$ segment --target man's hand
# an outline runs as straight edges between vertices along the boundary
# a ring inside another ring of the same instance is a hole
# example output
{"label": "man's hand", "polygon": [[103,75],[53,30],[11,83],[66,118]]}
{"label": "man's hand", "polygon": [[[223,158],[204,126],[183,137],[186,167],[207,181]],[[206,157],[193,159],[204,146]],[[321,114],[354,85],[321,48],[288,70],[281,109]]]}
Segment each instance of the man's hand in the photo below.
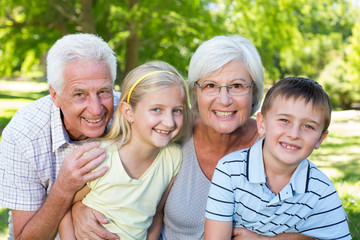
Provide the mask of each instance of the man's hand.
{"label": "man's hand", "polygon": [[109,167],[104,167],[98,170],[90,172],[106,159],[105,149],[99,148],[100,144],[99,142],[91,142],[83,145],[74,150],[71,154],[66,157],[61,168],[58,176],[45,201],[39,211],[20,211],[12,210],[13,214],[14,230],[14,235],[16,239],[53,239],[57,232],[58,226],[63,217],[70,207],[75,193],[89,181],[93,180],[105,174]]}
{"label": "man's hand", "polygon": [[114,240],[119,239],[119,237],[107,231],[101,224],[106,224],[109,222],[105,216],[99,212],[90,208],[86,206],[81,202],[77,202],[77,203],[73,205],[72,210],[73,222],[75,230],[75,235],[77,239],[101,239]]}
{"label": "man's hand", "polygon": [[61,168],[58,176],[56,181],[57,187],[61,189],[63,193],[73,195],[88,182],[93,180],[99,177],[104,175],[108,169],[108,167],[104,167],[96,171],[92,172],[93,168],[94,169],[105,160],[106,156],[105,149],[99,148],[100,144],[99,142],[91,142],[82,145],[76,149],[69,155],[65,159]]}

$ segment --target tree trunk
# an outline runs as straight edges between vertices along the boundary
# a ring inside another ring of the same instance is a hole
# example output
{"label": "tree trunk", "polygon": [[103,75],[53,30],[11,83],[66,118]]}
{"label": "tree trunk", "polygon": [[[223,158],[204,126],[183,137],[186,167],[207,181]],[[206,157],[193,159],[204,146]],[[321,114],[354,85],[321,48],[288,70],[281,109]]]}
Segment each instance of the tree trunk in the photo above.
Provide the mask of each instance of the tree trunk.
{"label": "tree trunk", "polygon": [[[138,63],[139,42],[139,38],[138,33],[137,24],[136,20],[129,20],[127,24],[130,34],[126,42],[126,53],[125,58],[126,56],[125,68],[124,75],[125,75],[130,71],[136,67],[137,67]],[[129,11],[132,11],[131,10],[135,4],[139,2],[139,0],[130,0],[129,3]]]}
{"label": "tree trunk", "polygon": [[81,18],[82,32],[86,33],[90,33],[95,34],[96,32],[94,21],[92,8],[93,6],[93,0],[81,0],[82,10],[81,14]]}

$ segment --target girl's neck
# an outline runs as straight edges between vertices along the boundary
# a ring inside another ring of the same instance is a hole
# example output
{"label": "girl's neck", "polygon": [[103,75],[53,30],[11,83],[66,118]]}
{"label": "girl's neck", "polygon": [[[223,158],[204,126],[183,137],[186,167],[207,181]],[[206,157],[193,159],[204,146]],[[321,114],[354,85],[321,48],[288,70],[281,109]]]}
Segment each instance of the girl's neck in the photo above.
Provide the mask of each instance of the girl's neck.
{"label": "girl's neck", "polygon": [[119,154],[123,165],[126,171],[131,178],[137,179],[141,177],[144,172],[148,169],[156,158],[160,150],[160,148],[141,145],[134,142],[130,141],[119,148]]}

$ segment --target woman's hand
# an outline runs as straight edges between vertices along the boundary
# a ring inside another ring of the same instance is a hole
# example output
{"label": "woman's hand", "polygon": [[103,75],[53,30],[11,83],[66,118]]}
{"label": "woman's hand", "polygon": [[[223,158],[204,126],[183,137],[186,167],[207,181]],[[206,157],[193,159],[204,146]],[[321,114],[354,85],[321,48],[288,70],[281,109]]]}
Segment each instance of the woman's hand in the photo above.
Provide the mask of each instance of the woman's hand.
{"label": "woman's hand", "polygon": [[103,228],[102,224],[107,224],[109,221],[104,215],[97,211],[86,206],[82,202],[78,202],[72,206],[72,212],[73,222],[75,230],[75,235],[77,239],[99,239],[114,240],[119,239],[119,237]]}

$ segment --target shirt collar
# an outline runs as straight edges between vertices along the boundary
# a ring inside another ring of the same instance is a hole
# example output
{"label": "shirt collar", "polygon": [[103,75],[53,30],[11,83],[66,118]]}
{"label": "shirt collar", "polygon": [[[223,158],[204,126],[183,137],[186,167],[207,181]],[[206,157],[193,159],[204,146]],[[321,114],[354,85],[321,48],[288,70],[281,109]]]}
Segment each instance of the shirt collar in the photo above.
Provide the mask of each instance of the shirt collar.
{"label": "shirt collar", "polygon": [[70,143],[70,139],[61,119],[61,113],[59,108],[54,104],[53,103],[50,114],[51,116],[51,129],[52,147],[54,152],[60,147],[66,143]]}
{"label": "shirt collar", "polygon": [[[263,159],[262,149],[264,138],[255,143],[248,151],[247,162],[248,162],[247,167],[247,175],[249,182],[256,183],[266,183],[266,177]],[[290,180],[289,184],[292,184],[293,189],[296,193],[301,194],[306,193],[309,179],[308,175],[310,166],[309,161],[306,159],[300,162],[300,163],[294,172]]]}

